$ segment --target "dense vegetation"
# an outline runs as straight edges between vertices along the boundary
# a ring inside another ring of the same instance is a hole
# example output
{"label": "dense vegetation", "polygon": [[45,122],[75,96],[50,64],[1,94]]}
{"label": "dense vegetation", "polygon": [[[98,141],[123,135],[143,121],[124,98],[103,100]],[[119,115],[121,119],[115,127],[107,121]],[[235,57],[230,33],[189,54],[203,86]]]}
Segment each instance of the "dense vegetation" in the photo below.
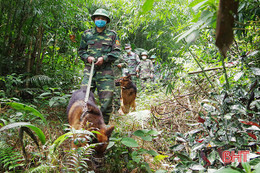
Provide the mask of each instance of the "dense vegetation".
{"label": "dense vegetation", "polygon": [[[91,158],[91,153],[93,146],[89,145],[76,151],[72,151],[69,144],[69,140],[72,133],[67,127],[66,107],[72,90],[78,88],[81,81],[82,71],[84,65],[77,55],[77,50],[83,31],[95,25],[90,17],[97,8],[104,8],[111,12],[112,20],[109,25],[110,29],[117,31],[122,46],[126,43],[131,43],[134,50],[146,49],[152,55],[157,55],[157,62],[161,64],[160,69],[161,80],[142,91],[138,91],[138,110],[150,110],[151,116],[145,120],[135,119],[130,115],[120,117],[115,115],[111,123],[116,126],[105,160],[105,165],[107,172],[135,172],[214,171],[225,168],[219,172],[260,172],[260,114],[260,91],[259,87],[260,65],[260,38],[259,34],[260,24],[260,5],[258,0],[240,0],[234,26],[234,41],[225,59],[215,45],[216,23],[219,0],[148,0],[144,1],[106,0],[55,0],[14,0],[10,1],[1,1],[0,34],[1,53],[0,62],[0,168],[1,172],[58,172],[62,171],[83,172],[87,166],[84,161]],[[241,150],[250,150],[250,161],[243,163],[224,163],[220,154],[227,150],[237,153]],[[138,113],[144,117],[146,111]]]}

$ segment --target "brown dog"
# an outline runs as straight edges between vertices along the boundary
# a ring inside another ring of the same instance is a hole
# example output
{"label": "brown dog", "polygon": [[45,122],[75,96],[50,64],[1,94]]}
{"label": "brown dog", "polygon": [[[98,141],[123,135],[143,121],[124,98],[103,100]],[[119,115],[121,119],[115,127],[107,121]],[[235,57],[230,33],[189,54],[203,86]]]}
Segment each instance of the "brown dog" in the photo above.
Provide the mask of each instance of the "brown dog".
{"label": "brown dog", "polygon": [[135,111],[136,105],[135,101],[137,92],[137,89],[135,85],[131,80],[131,75],[129,75],[125,77],[122,77],[116,80],[115,83],[116,86],[120,86],[121,88],[121,95],[120,99],[121,105],[119,112],[119,113],[124,114],[125,114],[129,113],[131,106],[133,109],[133,111]]}
{"label": "brown dog", "polygon": [[[93,143],[100,143],[100,145],[97,145],[95,148],[96,151],[98,156],[102,156],[107,147],[111,134],[114,129],[114,126],[107,128],[104,122],[103,116],[100,110],[95,103],[94,94],[90,91],[89,99],[87,103],[87,105],[88,111],[83,114],[83,116],[82,116],[83,110],[84,107],[86,103],[84,101],[86,93],[86,88],[81,88],[73,93],[68,106],[67,109],[68,120],[71,127],[77,130],[81,129],[98,131],[99,133],[95,134],[97,139],[92,142]],[[80,144],[76,146],[72,144],[74,148],[80,146],[84,146],[84,144]]]}

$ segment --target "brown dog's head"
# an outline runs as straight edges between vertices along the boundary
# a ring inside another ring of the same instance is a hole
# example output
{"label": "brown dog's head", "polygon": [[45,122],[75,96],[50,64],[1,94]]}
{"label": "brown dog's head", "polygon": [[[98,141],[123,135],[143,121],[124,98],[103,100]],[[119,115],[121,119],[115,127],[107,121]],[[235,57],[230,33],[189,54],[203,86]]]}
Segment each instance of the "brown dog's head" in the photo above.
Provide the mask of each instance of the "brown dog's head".
{"label": "brown dog's head", "polygon": [[[89,136],[88,134],[84,135],[75,136],[75,139],[85,139],[81,142],[80,143],[81,140],[74,141],[72,145],[73,145],[74,148],[86,146],[86,143],[98,143],[98,144],[95,148],[97,155],[102,156],[104,153],[107,147],[111,134],[114,129],[114,126],[108,127],[105,124],[103,118],[102,113],[95,103],[94,104],[93,99],[89,99],[87,103],[87,112],[84,112],[84,107],[85,103],[83,100],[79,100],[74,103],[73,103],[68,112],[69,125],[70,124],[75,130],[84,129],[90,131],[97,131],[97,133],[94,133],[95,137],[93,137],[92,141],[89,140]],[[83,116],[82,120],[80,120],[82,115]]]}
{"label": "brown dog's head", "polygon": [[[105,151],[108,145],[109,141],[109,139],[114,129],[114,126],[107,127],[104,122],[102,114],[99,108],[94,103],[90,102],[87,103],[88,109],[86,115],[83,120],[83,124],[89,124],[86,122],[90,122],[92,126],[88,127],[82,127],[86,129],[88,128],[91,131],[96,131],[98,132],[93,134],[95,134],[95,137],[91,143],[97,143],[99,144],[95,147],[95,151],[96,151],[98,155],[102,155]],[[94,130],[91,130],[92,129]]]}
{"label": "brown dog's head", "polygon": [[124,87],[128,85],[129,83],[129,81],[130,83],[132,79],[130,74],[128,76],[122,77],[121,77],[115,81],[115,85],[118,86],[123,86]]}
{"label": "brown dog's head", "polygon": [[100,143],[95,147],[95,151],[97,152],[97,155],[102,156],[104,153],[108,145],[109,141],[109,139],[113,130],[114,130],[114,126],[109,127],[104,129],[102,129],[98,131],[101,134],[96,134],[96,140],[92,141],[95,143]]}

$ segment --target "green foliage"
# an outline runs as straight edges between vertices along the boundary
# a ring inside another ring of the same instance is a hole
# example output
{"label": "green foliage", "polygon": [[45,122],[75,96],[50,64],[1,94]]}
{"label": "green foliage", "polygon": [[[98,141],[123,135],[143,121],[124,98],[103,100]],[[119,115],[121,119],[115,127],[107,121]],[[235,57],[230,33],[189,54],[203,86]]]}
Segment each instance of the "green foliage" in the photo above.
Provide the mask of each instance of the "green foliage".
{"label": "green foliage", "polygon": [[38,167],[30,169],[30,170],[26,172],[30,173],[48,173],[53,171],[53,173],[56,169],[54,167],[44,164],[39,165]]}
{"label": "green foliage", "polygon": [[3,142],[0,142],[0,165],[1,171],[15,171],[20,169],[24,166],[23,162],[24,160],[21,154],[20,153],[15,151],[12,147],[8,147],[3,145]]}
{"label": "green foliage", "polygon": [[154,0],[146,0],[142,7],[142,11],[141,14],[147,13],[148,11],[152,10],[154,2]]}
{"label": "green foliage", "polygon": [[72,152],[68,158],[68,162],[65,164],[69,165],[69,168],[65,169],[62,170],[64,170],[72,172],[76,172],[79,173],[87,171],[89,167],[87,163],[88,162],[90,162],[90,159],[92,155],[93,151],[91,146],[87,145],[83,146],[85,147],[81,147]]}
{"label": "green foliage", "polygon": [[[8,121],[10,122],[18,120],[18,119],[11,120],[13,119],[9,118],[6,122],[3,118],[2,122],[6,125],[0,129],[0,132],[13,129],[15,128],[19,128],[19,139],[21,146],[22,144],[22,150],[26,161],[27,163],[27,154],[25,148],[26,144],[24,144],[24,132],[25,132],[30,136],[32,140],[38,147],[38,150],[39,148],[38,139],[41,141],[41,142],[43,146],[46,142],[46,137],[42,131],[41,129],[30,123],[26,122],[20,122],[8,123]],[[42,114],[40,112],[33,108],[24,104],[13,102],[9,102],[5,104],[15,109],[20,113],[24,112],[25,117],[26,115],[31,115],[38,117],[40,117],[42,121],[46,124],[46,120]],[[9,165],[9,169],[15,168],[21,166],[15,163],[17,162],[11,162],[12,160],[7,163],[11,165]],[[7,139],[4,136],[3,140]],[[25,163],[21,163],[22,166]],[[6,163],[5,163],[6,166],[8,164]]]}
{"label": "green foliage", "polygon": [[[109,161],[110,166],[108,165],[110,171],[115,172],[119,171],[125,168],[125,165],[128,170],[131,170],[140,168],[140,171],[151,172],[151,169],[148,163],[144,161],[144,158],[147,153],[149,155],[153,157],[159,156],[157,152],[153,150],[149,150],[145,149],[138,144],[138,141],[133,138],[127,137],[119,137],[118,133],[112,135],[108,148],[109,152],[107,156],[106,156]],[[154,130],[150,130],[145,129],[141,130],[138,130],[133,133],[136,137],[140,137],[140,138],[143,142],[148,141],[158,135],[158,132]]]}
{"label": "green foliage", "polygon": [[44,123],[47,123],[46,120],[42,114],[37,110],[31,107],[21,103],[13,102],[10,102],[6,103],[6,104],[15,109],[18,111],[22,111],[26,113],[27,112],[29,112],[35,116],[36,116],[42,119]]}
{"label": "green foliage", "polygon": [[121,142],[123,142],[121,143],[125,145],[125,146],[134,148],[135,147],[139,147],[138,143],[132,138],[125,137],[127,138],[123,138]]}
{"label": "green foliage", "polygon": [[[217,169],[222,167],[221,153],[226,150],[232,151],[248,150],[252,153],[259,151],[258,143],[260,139],[258,138],[260,129],[259,113],[254,110],[259,110],[259,99],[257,99],[259,94],[259,88],[257,88],[258,82],[256,81],[247,91],[241,88],[236,88],[220,95],[213,95],[214,100],[205,100],[201,103],[207,114],[200,113],[198,120],[200,124],[200,128],[188,132],[184,134],[176,133],[175,139],[183,144],[176,144],[170,148],[175,152],[175,156],[179,157],[182,162],[178,163],[177,167],[184,170],[188,168],[192,169],[193,165],[204,162],[204,167],[208,168],[212,167]],[[250,163],[244,163],[243,166],[247,173],[251,171]],[[189,145],[191,152],[187,153],[184,149],[184,143]],[[254,156],[256,157],[251,157],[252,161],[256,159],[259,155]],[[228,171],[229,169],[224,169]]]}

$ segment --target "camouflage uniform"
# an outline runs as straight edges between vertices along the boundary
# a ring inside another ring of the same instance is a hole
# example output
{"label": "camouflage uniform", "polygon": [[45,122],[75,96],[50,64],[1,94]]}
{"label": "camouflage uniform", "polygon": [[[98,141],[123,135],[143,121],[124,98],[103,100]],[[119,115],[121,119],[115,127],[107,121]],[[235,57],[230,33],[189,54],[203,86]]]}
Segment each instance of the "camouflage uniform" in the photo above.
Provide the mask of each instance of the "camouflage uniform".
{"label": "camouflage uniform", "polygon": [[161,64],[158,62],[156,62],[152,65],[154,65],[154,69],[155,73],[154,71],[155,75],[154,78],[154,82],[158,83],[158,81],[159,83],[162,77]]}
{"label": "camouflage uniform", "polygon": [[[121,57],[115,61],[113,66],[112,67],[114,73],[115,79],[120,79],[118,78],[122,77],[122,70],[124,67],[125,69],[127,65],[124,59],[123,60],[123,56],[119,56]],[[120,108],[120,96],[121,88],[116,86],[115,88],[114,95],[114,101],[113,105],[116,111],[117,110]],[[121,68],[120,69],[117,65],[121,64]]]}
{"label": "camouflage uniform", "polygon": [[138,66],[137,69],[139,70],[141,82],[142,87],[144,87],[146,82],[150,82],[151,76],[152,74],[153,76],[154,70],[154,69],[152,61],[148,59],[144,60],[142,60]]}
{"label": "camouflage uniform", "polygon": [[[129,75],[130,73],[132,77],[132,81],[136,84],[137,81],[136,76],[137,72],[136,74],[137,65],[138,66],[140,62],[139,56],[133,52],[131,52],[130,55],[126,54],[125,56],[124,54],[124,59],[127,63],[127,71]],[[124,75],[126,75],[125,73]]]}
{"label": "camouflage uniform", "polygon": [[104,117],[105,123],[108,124],[110,115],[113,111],[112,106],[113,95],[114,89],[114,75],[112,69],[112,63],[119,58],[120,54],[120,45],[117,36],[116,32],[105,29],[102,33],[97,32],[96,28],[91,28],[93,29],[86,30],[82,36],[82,37],[78,53],[81,58],[85,63],[84,76],[82,83],[83,86],[88,84],[89,75],[90,75],[91,64],[89,64],[87,60],[89,56],[93,56],[96,60],[100,57],[103,57],[104,61],[102,65],[94,67],[93,77],[91,85],[91,91],[93,92],[97,89],[98,94],[101,105],[101,110]]}

